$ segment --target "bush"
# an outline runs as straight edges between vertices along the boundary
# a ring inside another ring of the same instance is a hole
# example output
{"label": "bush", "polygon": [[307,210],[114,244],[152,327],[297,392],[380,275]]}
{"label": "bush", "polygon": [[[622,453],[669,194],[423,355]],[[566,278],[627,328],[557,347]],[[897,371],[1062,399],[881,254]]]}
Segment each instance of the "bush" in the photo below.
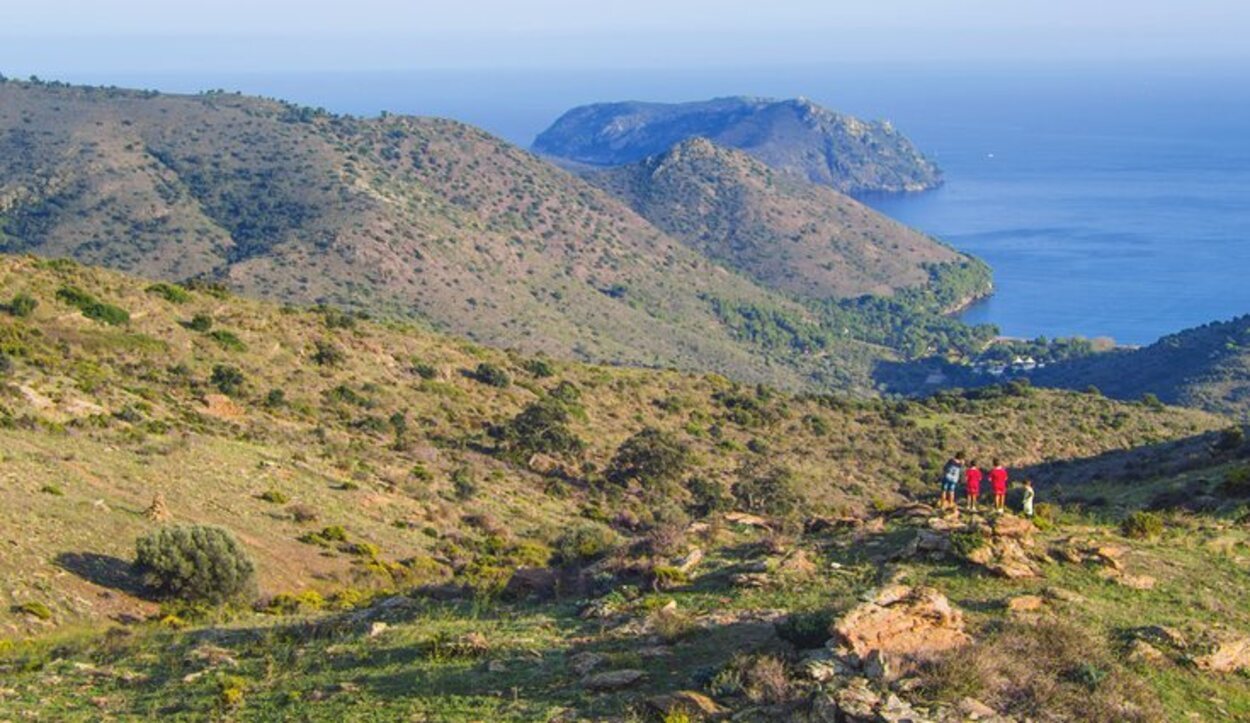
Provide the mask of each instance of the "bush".
{"label": "bush", "polygon": [[475,496],[478,490],[478,486],[475,480],[471,469],[464,466],[453,471],[451,478],[453,486],[453,491],[456,499],[462,501],[470,499]]}
{"label": "bush", "polygon": [[137,540],[135,566],[145,585],[162,597],[194,602],[220,603],[233,600],[240,600],[254,594],[255,566],[250,557],[230,532],[220,527],[189,525],[163,528]]}
{"label": "bush", "polygon": [[181,323],[184,327],[189,330],[201,333],[208,332],[212,327],[214,322],[211,315],[201,313],[195,315],[189,320]]}
{"label": "bush", "polygon": [[160,297],[170,302],[179,304],[184,303],[190,300],[190,294],[184,287],[174,284],[164,282],[160,282],[150,285],[145,289],[146,293],[152,294]]}
{"label": "bush", "polygon": [[210,379],[210,383],[217,388],[220,392],[229,396],[233,396],[241,392],[246,382],[244,375],[238,368],[231,366],[218,364],[213,367]]}
{"label": "bush", "polygon": [[295,504],[287,508],[287,511],[291,516],[293,520],[299,523],[306,523],[316,521],[319,516],[316,510],[308,504]]}
{"label": "bush", "polygon": [[681,478],[693,462],[692,454],[686,445],[667,432],[648,427],[629,438],[619,447],[610,464],[607,478],[620,485],[636,479],[646,489],[663,489]]}
{"label": "bush", "polygon": [[231,351],[241,352],[246,351],[247,347],[245,343],[233,332],[219,329],[209,333],[208,337],[214,340],[220,346],[224,349]]}
{"label": "bush", "polygon": [[130,317],[128,312],[118,307],[99,301],[89,294],[73,286],[64,286],[55,293],[57,299],[71,306],[77,307],[85,317],[111,325],[122,325],[129,322]]}
{"label": "bush", "polygon": [[427,380],[434,379],[438,374],[437,368],[430,364],[421,362],[418,362],[413,364],[412,371],[423,379]]}
{"label": "bush", "polygon": [[314,344],[314,351],[311,358],[317,365],[330,367],[337,366],[344,362],[346,358],[345,353],[338,347],[329,341],[323,340],[317,340]]}
{"label": "bush", "polygon": [[720,482],[703,477],[693,477],[685,484],[691,496],[691,501],[688,508],[692,515],[702,517],[730,511],[734,504],[734,499]]}
{"label": "bush", "polygon": [[1250,496],[1250,467],[1242,466],[1228,471],[1225,475],[1218,488],[1221,493],[1227,496],[1240,498]]}
{"label": "bush", "polygon": [[32,315],[38,304],[37,300],[28,294],[24,293],[18,293],[13,298],[4,308],[7,313],[15,317],[22,318],[27,318]]}
{"label": "bush", "polygon": [[1121,522],[1121,531],[1124,536],[1134,539],[1153,539],[1161,535],[1163,531],[1163,519],[1155,513],[1142,511],[1134,511]]}
{"label": "bush", "polygon": [[536,401],[528,405],[515,417],[499,430],[499,435],[507,447],[516,454],[526,456],[538,453],[557,455],[575,453],[583,449],[586,444],[569,429],[570,414],[564,404],[549,398]]}
{"label": "bush", "polygon": [[1244,428],[1240,426],[1232,426],[1222,430],[1214,446],[1217,451],[1226,452],[1232,452],[1238,450],[1245,445],[1246,439]]}
{"label": "bush", "polygon": [[827,610],[794,612],[775,626],[778,637],[790,643],[797,649],[803,650],[823,647],[831,636],[830,632],[834,617],[833,613]]}
{"label": "bush", "polygon": [[978,529],[973,529],[958,531],[951,534],[950,539],[952,550],[956,556],[966,559],[978,550],[987,545],[989,541],[986,535]]}
{"label": "bush", "polygon": [[511,384],[511,380],[507,373],[501,368],[493,364],[482,362],[468,375],[472,378],[486,385],[498,388],[506,388]]}
{"label": "bush", "polygon": [[18,613],[32,616],[42,621],[48,621],[53,617],[53,613],[47,605],[37,601],[30,601],[14,606],[13,610]]}
{"label": "bush", "polygon": [[554,369],[548,361],[543,359],[531,359],[526,361],[522,365],[523,369],[536,378],[548,378],[554,375]]}
{"label": "bush", "polygon": [[266,395],[265,402],[265,406],[272,409],[283,407],[286,403],[286,398],[285,391],[280,388],[273,388]]}
{"label": "bush", "polygon": [[553,544],[556,561],[563,564],[580,564],[600,559],[614,550],[619,543],[618,537],[610,528],[592,523],[586,523],[571,528],[559,536]]}
{"label": "bush", "polygon": [[740,508],[745,511],[782,518],[793,515],[802,505],[803,498],[799,488],[799,481],[791,471],[783,467],[746,467],[739,474],[739,479],[733,484],[731,491]]}
{"label": "bush", "polygon": [[276,504],[284,504],[289,501],[289,497],[280,491],[270,489],[272,490],[267,490],[259,495],[259,499],[268,502]]}
{"label": "bush", "polygon": [[41,487],[41,492],[54,496],[64,496],[64,491],[58,486],[51,484],[46,484]]}

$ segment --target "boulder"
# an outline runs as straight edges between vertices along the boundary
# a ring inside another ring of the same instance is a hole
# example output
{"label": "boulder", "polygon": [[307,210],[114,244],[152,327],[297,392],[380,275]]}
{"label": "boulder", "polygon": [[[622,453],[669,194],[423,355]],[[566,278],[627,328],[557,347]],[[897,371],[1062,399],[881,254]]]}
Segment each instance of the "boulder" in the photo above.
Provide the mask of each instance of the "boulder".
{"label": "boulder", "polygon": [[903,588],[893,585],[873,600],[855,607],[835,624],[833,643],[845,649],[865,661],[875,650],[881,658],[893,664],[903,660],[926,660],[938,654],[970,643],[972,638],[965,632],[962,616],[939,591],[929,588]]}
{"label": "boulder", "polygon": [[1136,639],[1130,643],[1126,652],[1126,658],[1131,662],[1153,665],[1161,663],[1166,659],[1164,653],[1154,646],[1144,640]]}
{"label": "boulder", "polygon": [[699,548],[694,548],[685,556],[676,562],[675,567],[683,573],[688,573],[704,559],[705,555],[704,551]]}
{"label": "boulder", "polygon": [[1014,613],[1030,613],[1040,611],[1045,605],[1045,599],[1036,595],[1021,595],[1010,598],[1005,601],[1005,605],[1008,611]]}
{"label": "boulder", "polygon": [[1031,520],[1009,514],[1004,514],[995,518],[991,526],[993,536],[1000,538],[1006,538],[1024,541],[1031,541],[1036,528]]}
{"label": "boulder", "polygon": [[768,528],[769,524],[764,518],[747,513],[739,512],[730,512],[725,514],[725,520],[730,523],[753,527]]}
{"label": "boulder", "polygon": [[836,721],[845,721],[849,723],[876,723],[876,709],[881,700],[881,696],[873,690],[866,679],[860,678],[855,678],[847,685],[834,693],[833,697],[838,717]]}
{"label": "boulder", "polygon": [[523,567],[515,570],[510,578],[503,592],[504,597],[514,600],[521,600],[533,598],[544,599],[554,596],[558,585],[558,577],[555,571],[549,568],[531,568]]}
{"label": "boulder", "polygon": [[675,719],[678,714],[683,714],[699,719],[719,718],[725,716],[729,711],[704,694],[694,691],[684,690],[672,693],[655,696],[647,700],[648,706],[661,716],[667,719]]}
{"label": "boulder", "polygon": [[1224,640],[1218,643],[1210,653],[1196,657],[1193,663],[1201,670],[1218,673],[1225,673],[1250,670],[1250,638],[1244,637],[1238,637]]}
{"label": "boulder", "polygon": [[919,715],[913,707],[893,693],[889,693],[886,697],[884,702],[879,705],[876,712],[876,720],[882,723],[924,723],[928,720]]}
{"label": "boulder", "polygon": [[997,719],[998,715],[994,709],[982,702],[974,698],[969,697],[965,697],[957,704],[957,709],[962,716],[968,720],[973,721],[987,721]]}
{"label": "boulder", "polygon": [[588,651],[575,654],[569,658],[568,665],[571,670],[580,677],[584,677],[601,665],[606,661],[605,656]]}
{"label": "boulder", "polygon": [[631,687],[644,679],[646,675],[643,671],[634,669],[621,669],[589,675],[582,679],[581,684],[586,689],[596,691],[609,691],[620,690]]}

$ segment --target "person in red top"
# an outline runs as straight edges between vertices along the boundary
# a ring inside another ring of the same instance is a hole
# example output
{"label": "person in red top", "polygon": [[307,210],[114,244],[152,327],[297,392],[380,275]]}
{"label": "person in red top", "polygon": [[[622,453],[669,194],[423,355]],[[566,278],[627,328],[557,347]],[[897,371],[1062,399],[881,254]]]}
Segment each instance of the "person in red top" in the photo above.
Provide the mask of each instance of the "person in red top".
{"label": "person in red top", "polygon": [[998,460],[994,460],[994,467],[989,474],[989,478],[994,496],[994,507],[996,511],[1001,512],[1005,509],[1005,499],[1007,491],[1008,479],[1008,473]]}
{"label": "person in red top", "polygon": [[966,490],[968,506],[969,510],[975,512],[977,508],[980,491],[980,487],[983,477],[983,473],[979,468],[976,461],[974,460],[969,463],[969,466],[965,473]]}

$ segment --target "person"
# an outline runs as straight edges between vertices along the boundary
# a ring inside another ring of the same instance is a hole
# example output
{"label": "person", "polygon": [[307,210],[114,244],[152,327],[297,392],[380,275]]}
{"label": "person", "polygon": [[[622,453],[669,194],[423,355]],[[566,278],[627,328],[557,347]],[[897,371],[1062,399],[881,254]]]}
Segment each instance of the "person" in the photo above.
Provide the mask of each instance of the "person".
{"label": "person", "polygon": [[968,467],[965,472],[966,490],[967,501],[969,510],[975,512],[977,509],[980,491],[980,487],[984,474],[979,468],[977,462],[974,460],[969,462]]}
{"label": "person", "polygon": [[941,498],[939,507],[943,509],[956,507],[956,491],[963,474],[963,453],[958,453],[949,460],[944,467],[941,482]]}
{"label": "person", "polygon": [[1034,515],[1034,500],[1035,494],[1032,481],[1027,479],[1024,483],[1023,512],[1026,517],[1032,518]]}
{"label": "person", "polygon": [[993,461],[994,466],[989,474],[989,478],[994,496],[994,508],[996,512],[1003,512],[1005,507],[1005,499],[1007,491],[1008,481],[1008,472],[997,459]]}

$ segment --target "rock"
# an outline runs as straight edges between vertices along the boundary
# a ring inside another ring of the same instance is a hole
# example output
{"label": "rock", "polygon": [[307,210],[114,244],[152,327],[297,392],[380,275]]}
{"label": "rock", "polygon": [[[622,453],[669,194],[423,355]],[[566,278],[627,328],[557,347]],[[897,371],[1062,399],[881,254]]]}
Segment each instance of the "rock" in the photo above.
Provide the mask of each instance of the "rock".
{"label": "rock", "polygon": [[730,581],[735,587],[752,588],[763,588],[768,586],[770,582],[770,576],[766,573],[739,573],[731,576]]}
{"label": "rock", "polygon": [[805,576],[813,574],[818,569],[816,564],[812,562],[805,551],[800,549],[789,554],[777,561],[773,567],[779,573],[791,576]]}
{"label": "rock", "polygon": [[368,634],[369,639],[377,637],[387,630],[389,626],[386,622],[376,621],[371,624]]}
{"label": "rock", "polygon": [[504,596],[512,600],[539,599],[544,599],[554,596],[557,587],[558,579],[556,572],[549,568],[531,568],[523,567],[515,570],[504,589]]}
{"label": "rock", "polygon": [[1131,632],[1135,638],[1172,647],[1179,650],[1187,648],[1187,640],[1182,632],[1172,627],[1155,625],[1135,629]]}
{"label": "rock", "polygon": [[891,669],[888,661],[879,649],[874,649],[864,658],[862,666],[864,676],[875,682],[888,682],[891,678]]}
{"label": "rock", "polygon": [[984,703],[974,698],[968,697],[964,697],[958,704],[957,709],[966,719],[974,721],[991,720],[998,718],[998,714],[995,710]]}
{"label": "rock", "polygon": [[604,663],[606,659],[603,655],[587,651],[576,654],[570,657],[568,663],[569,667],[574,673],[580,677],[584,677]]}
{"label": "rock", "polygon": [[888,516],[891,519],[926,520],[934,516],[935,510],[931,505],[920,503],[908,503],[900,506],[891,511]]}
{"label": "rock", "polygon": [[500,660],[489,660],[486,665],[486,670],[491,673],[502,673],[507,672],[508,668],[505,662]]}
{"label": "rock", "polygon": [[229,667],[237,667],[238,663],[230,650],[209,644],[201,644],[187,653],[186,658],[189,662],[196,662],[203,663],[209,666],[216,666],[225,665]]}
{"label": "rock", "polygon": [[855,678],[846,686],[835,692],[833,696],[838,716],[836,720],[851,723],[868,723],[876,721],[875,709],[880,702],[880,695],[873,690],[866,679],[860,678]]}
{"label": "rock", "polygon": [[769,524],[764,518],[751,514],[739,512],[730,512],[725,514],[725,520],[731,523],[755,527],[768,528]]}
{"label": "rock", "polygon": [[169,510],[163,492],[156,492],[151,503],[144,513],[145,518],[151,521],[158,522],[164,522],[169,520],[172,516]]}
{"label": "rock", "polygon": [[1145,641],[1140,639],[1131,641],[1126,654],[1127,659],[1131,662],[1150,664],[1157,664],[1163,662],[1166,656],[1157,648]]}
{"label": "rock", "polygon": [[1045,599],[1036,595],[1021,595],[1015,597],[1009,598],[1005,603],[1007,610],[1013,613],[1024,613],[1040,611],[1045,605]]}
{"label": "rock", "polygon": [[876,710],[876,720],[882,723],[923,723],[924,719],[919,716],[914,708],[908,703],[899,698],[895,693],[889,693],[884,701]]}
{"label": "rock", "polygon": [[1102,545],[1094,548],[1086,559],[1092,559],[1117,570],[1124,570],[1122,558],[1125,553],[1125,548],[1109,545]]}
{"label": "rock", "polygon": [[1012,539],[1020,541],[1031,540],[1036,528],[1030,519],[1008,514],[1004,514],[995,518],[991,526],[992,533],[995,537]]}
{"label": "rock", "polygon": [[1009,579],[1022,579],[1040,576],[1040,571],[1024,550],[1019,540],[1012,538],[995,539],[990,549],[993,556],[990,561],[982,564],[991,572],[1001,577]]}
{"label": "rock", "polygon": [[1085,558],[1084,554],[1074,545],[1069,541],[1065,541],[1055,545],[1050,548],[1049,553],[1052,558],[1058,562],[1065,562],[1071,564],[1082,564]]}
{"label": "rock", "polygon": [[701,548],[694,548],[684,557],[676,562],[675,567],[683,573],[688,573],[704,559],[705,554]]}
{"label": "rock", "polygon": [[869,596],[864,599],[880,606],[888,606],[906,598],[912,594],[913,590],[910,586],[900,583],[893,583],[884,586]]}
{"label": "rock", "polygon": [[620,669],[586,676],[581,682],[582,687],[596,691],[611,691],[624,689],[633,686],[644,679],[646,675],[643,671],[634,669]]}
{"label": "rock", "polygon": [[1142,590],[1150,590],[1154,588],[1157,582],[1155,578],[1147,575],[1138,575],[1122,574],[1115,577],[1116,582],[1122,585],[1133,589]]}
{"label": "rock", "polygon": [[1250,670],[1250,638],[1240,637],[1221,641],[1210,653],[1194,658],[1194,664],[1201,670],[1218,673],[1225,673],[1246,670]]}
{"label": "rock", "polygon": [[832,695],[818,691],[811,700],[808,719],[810,723],[839,723],[843,720],[839,713],[838,703]]}
{"label": "rock", "polygon": [[1063,602],[1075,604],[1082,604],[1087,601],[1085,597],[1073,591],[1062,588],[1052,587],[1045,588],[1044,594],[1049,598]]}
{"label": "rock", "polygon": [[861,604],[847,613],[834,625],[834,643],[845,647],[864,661],[874,650],[893,663],[903,660],[923,660],[970,643],[971,639],[964,629],[962,616],[939,591],[929,588],[907,589],[905,593],[897,588],[889,588],[872,601]]}
{"label": "rock", "polygon": [[885,520],[880,517],[874,517],[863,524],[857,531],[857,537],[861,538],[871,535],[880,534],[885,531]]}
{"label": "rock", "polygon": [[726,715],[729,711],[704,694],[695,691],[683,690],[668,694],[655,696],[647,700],[647,705],[662,716],[675,718],[675,714],[684,714],[702,719],[720,717]]}
{"label": "rock", "polygon": [[921,551],[949,553],[952,547],[949,536],[945,535],[929,530],[919,530],[915,539],[917,549]]}

